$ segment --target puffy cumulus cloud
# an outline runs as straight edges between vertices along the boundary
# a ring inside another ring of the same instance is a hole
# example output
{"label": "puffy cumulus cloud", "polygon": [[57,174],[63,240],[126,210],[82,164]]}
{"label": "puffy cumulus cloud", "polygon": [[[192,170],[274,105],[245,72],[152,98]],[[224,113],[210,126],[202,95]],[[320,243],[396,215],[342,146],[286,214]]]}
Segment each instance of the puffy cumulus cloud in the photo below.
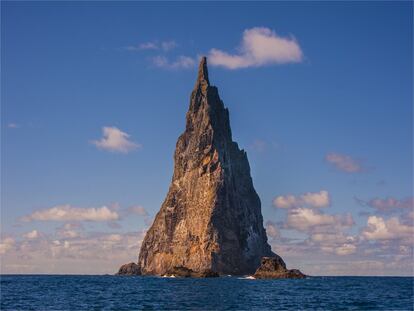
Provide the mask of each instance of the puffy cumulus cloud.
{"label": "puffy cumulus cloud", "polygon": [[40,235],[38,231],[37,230],[33,230],[29,232],[28,232],[23,235],[24,238],[29,239],[35,239],[39,238]]}
{"label": "puffy cumulus cloud", "polygon": [[302,208],[298,208],[293,210],[288,213],[287,220],[287,226],[302,231],[306,231],[313,227],[317,226],[326,225],[332,225],[336,222],[333,216],[325,214],[315,211],[311,209]]}
{"label": "puffy cumulus cloud", "polygon": [[330,205],[330,199],[329,194],[327,191],[323,190],[318,193],[311,193],[309,192],[302,195],[301,198],[305,205],[313,207],[326,207]]}
{"label": "puffy cumulus cloud", "polygon": [[134,205],[136,206],[132,206],[127,209],[127,212],[131,214],[135,214],[141,216],[148,216],[148,213],[145,208],[139,205]]}
{"label": "puffy cumulus cloud", "polygon": [[342,228],[351,227],[354,223],[352,216],[350,214],[342,215],[333,215],[325,214],[319,211],[308,208],[298,208],[289,210],[286,223],[287,228],[291,228],[299,231],[310,232],[320,231],[318,232],[333,230],[333,231]]}
{"label": "puffy cumulus cloud", "polygon": [[2,239],[0,243],[0,253],[1,255],[5,254],[14,247],[15,243],[15,239],[14,239],[10,237],[5,237],[7,238]]}
{"label": "puffy cumulus cloud", "polygon": [[273,205],[278,208],[287,208],[296,207],[297,205],[297,197],[293,195],[283,195],[285,196],[280,196],[276,197],[273,201]]}
{"label": "puffy cumulus cloud", "polygon": [[136,46],[127,46],[122,49],[133,52],[139,51],[150,50],[158,50],[169,51],[177,47],[178,45],[174,40],[171,40],[167,41],[162,41],[160,42],[156,41],[152,41],[141,43]]}
{"label": "puffy cumulus cloud", "polygon": [[331,201],[329,193],[325,190],[322,190],[318,192],[308,192],[298,196],[290,195],[280,196],[276,197],[273,201],[273,205],[278,208],[290,208],[305,207],[305,206],[317,208],[325,207],[329,206]]}
{"label": "puffy cumulus cloud", "polygon": [[277,228],[275,223],[271,221],[267,221],[265,225],[266,232],[268,237],[274,238],[279,237],[280,234],[278,229]]}
{"label": "puffy cumulus cloud", "polygon": [[32,221],[107,221],[116,220],[120,217],[117,212],[112,210],[105,206],[97,208],[84,208],[74,207],[70,205],[60,205],[62,206],[57,206],[47,209],[36,211],[29,215],[22,218],[22,220],[27,222]]}
{"label": "puffy cumulus cloud", "polygon": [[275,64],[295,63],[303,61],[303,53],[297,41],[292,37],[286,38],[279,36],[271,29],[263,27],[255,27],[244,31],[241,45],[237,54],[231,54],[221,50],[213,48],[209,53],[209,63],[214,66],[221,66],[230,69],[235,69],[251,67],[257,67]]}
{"label": "puffy cumulus cloud", "polygon": [[362,234],[363,237],[368,240],[385,240],[404,239],[408,239],[412,241],[414,237],[414,228],[412,224],[405,224],[401,223],[397,217],[392,217],[388,220],[384,220],[384,218],[377,216],[369,216],[367,222],[367,226],[363,229]]}
{"label": "puffy cumulus cloud", "polygon": [[365,171],[360,161],[353,158],[351,156],[332,152],[333,153],[329,153],[325,156],[325,160],[339,170],[342,171],[349,173],[357,173]]}
{"label": "puffy cumulus cloud", "polygon": [[97,147],[101,149],[113,152],[127,153],[143,146],[141,145],[129,140],[130,135],[122,131],[116,127],[102,127],[103,137],[99,140],[95,140],[90,143],[94,144]]}
{"label": "puffy cumulus cloud", "polygon": [[157,67],[167,69],[173,69],[171,70],[180,69],[190,69],[194,67],[196,63],[194,59],[190,57],[181,55],[176,60],[172,61],[170,61],[167,57],[163,56],[157,56],[153,58],[152,59],[153,64]]}

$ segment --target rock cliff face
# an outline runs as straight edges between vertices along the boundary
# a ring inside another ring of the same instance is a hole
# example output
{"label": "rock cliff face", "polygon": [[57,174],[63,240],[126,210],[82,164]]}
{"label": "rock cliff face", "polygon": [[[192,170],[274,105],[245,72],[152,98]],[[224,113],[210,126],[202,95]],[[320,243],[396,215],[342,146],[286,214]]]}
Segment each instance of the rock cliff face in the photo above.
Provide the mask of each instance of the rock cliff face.
{"label": "rock cliff face", "polygon": [[140,251],[138,263],[143,275],[162,275],[177,267],[186,268],[198,273],[210,271],[222,274],[233,274],[237,275],[254,273],[260,264],[261,256],[274,256],[268,243],[261,212],[261,202],[253,186],[247,155],[232,139],[228,112],[219,96],[217,88],[210,85],[207,68],[207,61],[205,57],[200,62],[196,84],[190,98],[190,105],[186,117],[186,129],[177,141],[174,159],[175,166],[171,184],[167,196],[144,239]]}

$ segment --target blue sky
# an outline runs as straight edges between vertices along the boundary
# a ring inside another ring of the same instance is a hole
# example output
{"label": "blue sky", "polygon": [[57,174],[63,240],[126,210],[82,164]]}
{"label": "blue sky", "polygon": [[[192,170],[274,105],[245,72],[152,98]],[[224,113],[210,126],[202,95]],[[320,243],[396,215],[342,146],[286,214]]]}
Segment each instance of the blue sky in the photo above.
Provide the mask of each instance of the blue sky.
{"label": "blue sky", "polygon": [[[272,246],[288,263],[310,274],[360,274],[411,275],[413,250],[412,175],[412,25],[412,2],[260,2],[222,3],[192,2],[156,3],[116,2],[1,2],[2,25],[1,192],[2,273],[112,273],[119,263],[136,260],[141,239],[165,197],[172,174],[175,142],[184,129],[190,94],[195,82],[198,56],[209,56],[210,81],[219,88],[220,96],[229,109],[234,140],[247,151],[255,187],[262,201],[262,211]],[[319,207],[305,198],[311,197],[323,200]],[[268,58],[248,50],[269,51]],[[282,209],[274,200],[292,202]],[[109,137],[103,137],[103,127],[109,127]],[[50,216],[66,210],[67,216]],[[281,49],[293,58],[281,57]],[[226,56],[218,58],[213,49]],[[86,247],[98,254],[95,259]]]}

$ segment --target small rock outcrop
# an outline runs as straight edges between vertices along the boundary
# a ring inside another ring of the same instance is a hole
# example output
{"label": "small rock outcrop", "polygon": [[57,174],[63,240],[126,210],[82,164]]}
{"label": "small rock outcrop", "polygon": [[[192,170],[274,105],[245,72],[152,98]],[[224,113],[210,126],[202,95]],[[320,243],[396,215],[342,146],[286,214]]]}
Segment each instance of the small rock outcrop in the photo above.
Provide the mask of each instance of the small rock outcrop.
{"label": "small rock outcrop", "polygon": [[118,273],[117,271],[116,275],[141,275],[141,270],[139,266],[135,263],[131,262],[132,263],[125,264],[120,267]]}
{"label": "small rock outcrop", "polygon": [[260,267],[258,268],[253,276],[257,279],[264,279],[285,278],[297,278],[301,279],[307,277],[303,273],[296,269],[288,270],[284,261],[280,256],[275,256],[273,257],[264,257],[262,258]]}
{"label": "small rock outcrop", "polygon": [[184,277],[184,278],[189,277],[200,278],[219,277],[219,274],[210,270],[208,270],[196,272],[192,270],[185,267],[173,267],[172,269],[168,270],[165,276]]}

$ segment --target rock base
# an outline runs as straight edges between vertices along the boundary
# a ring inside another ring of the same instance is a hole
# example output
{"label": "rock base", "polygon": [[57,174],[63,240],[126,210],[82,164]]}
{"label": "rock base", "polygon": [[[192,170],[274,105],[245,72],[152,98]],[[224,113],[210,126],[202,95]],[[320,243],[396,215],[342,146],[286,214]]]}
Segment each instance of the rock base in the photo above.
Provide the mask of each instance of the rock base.
{"label": "rock base", "polygon": [[257,279],[280,279],[289,278],[302,279],[307,276],[300,271],[296,269],[290,269],[292,270],[287,269],[285,264],[281,257],[277,256],[275,257],[263,257],[261,261],[261,265],[256,271],[253,277]]}
{"label": "rock base", "polygon": [[125,264],[120,267],[118,272],[114,275],[141,275],[141,270],[139,266],[135,263],[131,262],[132,263]]}
{"label": "rock base", "polygon": [[219,277],[219,274],[210,270],[206,270],[198,272],[197,272],[185,267],[175,267],[173,268],[168,270],[165,276],[170,276],[188,278],[190,277],[195,278],[202,278]]}

